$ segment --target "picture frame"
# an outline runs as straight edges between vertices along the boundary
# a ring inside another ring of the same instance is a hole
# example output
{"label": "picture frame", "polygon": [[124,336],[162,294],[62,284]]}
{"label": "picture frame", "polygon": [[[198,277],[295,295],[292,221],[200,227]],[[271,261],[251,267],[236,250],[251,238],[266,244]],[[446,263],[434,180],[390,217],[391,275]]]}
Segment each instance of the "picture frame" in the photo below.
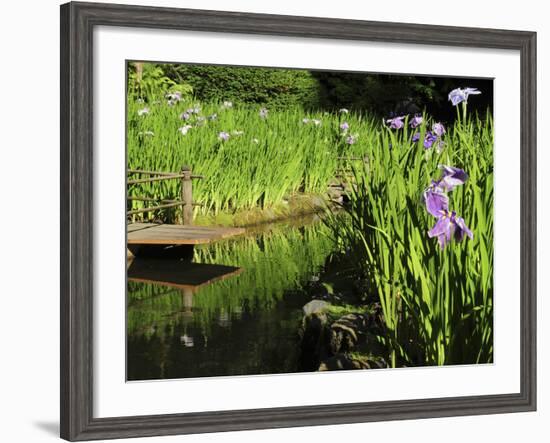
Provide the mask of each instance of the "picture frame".
{"label": "picture frame", "polygon": [[[536,33],[531,32],[304,17],[74,2],[61,5],[61,164],[61,302],[60,306],[61,322],[61,437],[70,441],[305,426],[531,411],[536,410]],[[505,49],[520,52],[520,183],[521,203],[520,226],[520,325],[520,392],[492,395],[431,398],[274,408],[129,416],[98,418],[93,415],[94,391],[93,339],[94,333],[94,240],[92,227],[94,223],[93,124],[94,111],[93,80],[94,28],[98,26],[244,34],[405,44],[451,47]]]}

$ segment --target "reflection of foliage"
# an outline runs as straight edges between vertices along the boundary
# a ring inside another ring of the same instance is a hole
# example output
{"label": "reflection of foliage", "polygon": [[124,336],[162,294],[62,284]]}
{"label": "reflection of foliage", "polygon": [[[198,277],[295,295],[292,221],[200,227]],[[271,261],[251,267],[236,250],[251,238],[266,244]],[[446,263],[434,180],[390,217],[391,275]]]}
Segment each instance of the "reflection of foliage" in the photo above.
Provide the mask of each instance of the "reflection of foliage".
{"label": "reflection of foliage", "polygon": [[[222,281],[215,282],[198,290],[193,297],[193,321],[200,323],[203,330],[208,331],[210,323],[222,312],[229,316],[240,312],[245,308],[250,312],[271,310],[287,291],[300,290],[312,275],[320,271],[332,248],[332,241],[328,236],[328,228],[320,223],[300,229],[283,229],[230,241],[216,243],[206,248],[196,249],[194,262],[220,264],[243,267],[242,273]],[[167,326],[179,319],[178,314],[184,311],[182,291],[176,289],[166,288],[151,284],[128,282],[128,334],[148,335],[156,332],[161,335]]]}
{"label": "reflection of foliage", "polygon": [[138,99],[150,101],[162,99],[167,92],[179,92],[184,97],[190,96],[193,91],[192,87],[188,84],[182,82],[178,83],[172,79],[165,75],[164,71],[160,65],[149,63],[136,62],[129,64],[128,75],[128,96],[134,99]]}

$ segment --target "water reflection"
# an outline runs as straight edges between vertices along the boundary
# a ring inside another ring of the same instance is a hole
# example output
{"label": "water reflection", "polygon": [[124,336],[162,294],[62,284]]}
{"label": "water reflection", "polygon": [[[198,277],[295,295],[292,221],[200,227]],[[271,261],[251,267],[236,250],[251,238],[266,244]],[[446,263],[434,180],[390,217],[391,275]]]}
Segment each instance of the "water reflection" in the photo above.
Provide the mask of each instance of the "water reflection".
{"label": "water reflection", "polygon": [[333,248],[326,227],[315,219],[264,228],[247,236],[195,249],[193,263],[177,261],[148,262],[135,260],[128,268],[128,310],[127,314],[128,342],[128,380],[136,380],[294,372],[301,371],[297,330],[302,315],[301,307],[311,299],[305,287],[318,275]]}

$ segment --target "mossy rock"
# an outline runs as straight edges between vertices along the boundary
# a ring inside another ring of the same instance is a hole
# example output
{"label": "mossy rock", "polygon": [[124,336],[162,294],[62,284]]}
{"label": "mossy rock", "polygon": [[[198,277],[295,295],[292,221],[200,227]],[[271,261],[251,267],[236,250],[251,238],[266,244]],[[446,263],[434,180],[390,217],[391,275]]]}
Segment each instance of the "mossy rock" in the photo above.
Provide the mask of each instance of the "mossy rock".
{"label": "mossy rock", "polygon": [[387,368],[388,366],[384,358],[367,355],[345,354],[341,353],[342,354],[337,354],[321,362],[317,371],[353,370],[358,369],[376,369]]}
{"label": "mossy rock", "polygon": [[328,371],[343,370],[366,369],[370,369],[370,366],[365,362],[361,360],[351,358],[344,354],[337,354],[322,362],[321,363],[317,371]]}
{"label": "mossy rock", "polygon": [[334,354],[353,350],[361,341],[365,341],[367,335],[369,324],[369,318],[367,315],[358,313],[351,313],[341,317],[330,325],[330,351]]}

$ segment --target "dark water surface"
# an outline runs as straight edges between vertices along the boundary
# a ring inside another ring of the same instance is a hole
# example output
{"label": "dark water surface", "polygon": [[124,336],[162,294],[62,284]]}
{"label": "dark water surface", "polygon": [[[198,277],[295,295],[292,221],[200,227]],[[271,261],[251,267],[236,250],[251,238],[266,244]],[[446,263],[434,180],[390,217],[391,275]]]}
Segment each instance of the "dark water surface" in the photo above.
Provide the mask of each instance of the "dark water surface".
{"label": "dark water surface", "polygon": [[267,227],[262,231],[194,250],[193,264],[171,260],[163,263],[138,261],[130,265],[127,299],[127,380],[165,379],[194,377],[284,373],[311,370],[301,361],[298,331],[302,315],[302,306],[313,298],[312,287],[334,247],[325,226],[317,220],[311,219]]}

